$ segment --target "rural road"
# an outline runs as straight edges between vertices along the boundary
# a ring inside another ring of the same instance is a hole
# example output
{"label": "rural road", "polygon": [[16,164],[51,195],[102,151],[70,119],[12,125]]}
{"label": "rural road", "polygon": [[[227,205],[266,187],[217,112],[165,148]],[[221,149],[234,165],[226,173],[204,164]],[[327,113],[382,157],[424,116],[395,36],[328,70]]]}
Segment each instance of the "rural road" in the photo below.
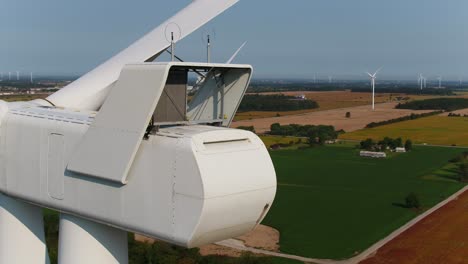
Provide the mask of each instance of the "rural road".
{"label": "rural road", "polygon": [[235,239],[231,239],[215,243],[218,245],[227,247],[243,251],[248,251],[253,253],[296,260],[309,263],[324,264],[356,264],[362,261],[378,251],[383,246],[431,214],[455,199],[468,190],[468,186],[465,187],[430,209],[407,223],[370,247],[358,255],[349,259],[345,260],[316,259],[282,253],[254,248],[245,246],[243,242]]}

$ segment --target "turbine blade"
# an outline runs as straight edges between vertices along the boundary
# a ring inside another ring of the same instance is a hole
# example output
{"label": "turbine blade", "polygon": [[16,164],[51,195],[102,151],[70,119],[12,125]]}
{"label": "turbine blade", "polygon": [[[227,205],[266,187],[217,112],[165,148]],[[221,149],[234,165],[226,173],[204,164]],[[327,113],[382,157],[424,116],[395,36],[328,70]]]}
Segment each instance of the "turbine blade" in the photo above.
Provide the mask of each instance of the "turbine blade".
{"label": "turbine blade", "polygon": [[247,41],[243,43],[237,50],[230,58],[226,63],[227,64],[231,64],[233,60],[237,57],[238,54],[243,48],[247,43]]}
{"label": "turbine blade", "polygon": [[383,68],[383,66],[379,68],[374,74],[374,76],[378,74]]}

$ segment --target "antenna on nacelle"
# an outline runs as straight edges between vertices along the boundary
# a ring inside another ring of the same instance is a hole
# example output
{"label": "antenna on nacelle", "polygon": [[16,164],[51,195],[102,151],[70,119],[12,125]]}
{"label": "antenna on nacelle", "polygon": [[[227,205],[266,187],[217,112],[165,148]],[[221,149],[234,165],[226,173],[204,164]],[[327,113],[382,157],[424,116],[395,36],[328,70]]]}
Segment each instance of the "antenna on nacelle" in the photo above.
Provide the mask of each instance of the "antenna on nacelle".
{"label": "antenna on nacelle", "polygon": [[201,40],[204,46],[205,44],[206,50],[206,59],[207,63],[211,63],[212,61],[212,45],[214,40],[216,40],[216,33],[215,29],[206,29],[202,32],[201,39]]}
{"label": "antenna on nacelle", "polygon": [[207,63],[210,63],[211,61],[211,43],[210,36],[208,33],[207,38]]}
{"label": "antenna on nacelle", "polygon": [[172,31],[171,33],[171,61],[174,61],[175,51],[174,33]]}
{"label": "antenna on nacelle", "polygon": [[165,34],[166,40],[170,43],[170,47],[171,61],[174,61],[178,58],[175,54],[176,43],[180,40],[182,33],[181,35],[181,30],[178,24],[173,22],[171,22],[166,26],[165,30]]}

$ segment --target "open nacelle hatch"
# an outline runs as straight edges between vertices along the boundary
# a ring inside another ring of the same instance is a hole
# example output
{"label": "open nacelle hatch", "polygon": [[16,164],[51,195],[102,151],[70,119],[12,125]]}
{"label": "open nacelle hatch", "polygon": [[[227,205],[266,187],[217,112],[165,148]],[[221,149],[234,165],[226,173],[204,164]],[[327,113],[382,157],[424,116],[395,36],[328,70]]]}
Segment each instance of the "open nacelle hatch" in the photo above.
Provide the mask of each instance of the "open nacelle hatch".
{"label": "open nacelle hatch", "polygon": [[[127,183],[127,176],[143,137],[151,132],[153,127],[201,124],[229,127],[250,81],[252,70],[251,66],[245,65],[170,62],[168,63],[154,63],[134,64],[125,66],[118,80],[113,87],[104,103],[75,152],[67,168],[71,171],[123,184]],[[200,77],[194,86],[194,95],[188,100],[187,91],[189,79],[188,72],[195,72]]]}

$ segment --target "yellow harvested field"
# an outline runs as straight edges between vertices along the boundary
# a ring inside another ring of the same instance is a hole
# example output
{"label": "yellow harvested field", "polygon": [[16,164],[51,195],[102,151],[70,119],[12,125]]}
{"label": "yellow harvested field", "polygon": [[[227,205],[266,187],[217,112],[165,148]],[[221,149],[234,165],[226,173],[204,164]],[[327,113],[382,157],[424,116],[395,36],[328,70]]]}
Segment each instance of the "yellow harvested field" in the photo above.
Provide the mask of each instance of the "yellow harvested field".
{"label": "yellow harvested field", "polygon": [[445,112],[444,116],[435,116],[397,123],[369,129],[365,129],[341,135],[339,139],[360,140],[371,138],[378,140],[388,136],[393,138],[400,137],[404,139],[411,139],[415,143],[424,144],[424,143],[436,145],[445,145],[449,146],[453,145],[462,146],[468,146],[468,117],[447,117]]}
{"label": "yellow harvested field", "polygon": [[[234,128],[241,126],[254,126],[257,133],[263,133],[269,131],[272,123],[279,123],[283,125],[293,124],[308,125],[333,125],[338,130],[342,129],[348,132],[355,131],[364,128],[368,123],[383,121],[409,115],[412,113],[417,113],[432,112],[430,111],[421,111],[401,109],[394,109],[397,103],[396,102],[376,104],[376,110],[372,111],[370,105],[351,107],[307,113],[303,114],[277,117],[238,121],[233,122],[231,126]],[[346,112],[351,112],[351,118],[345,118]]]}

